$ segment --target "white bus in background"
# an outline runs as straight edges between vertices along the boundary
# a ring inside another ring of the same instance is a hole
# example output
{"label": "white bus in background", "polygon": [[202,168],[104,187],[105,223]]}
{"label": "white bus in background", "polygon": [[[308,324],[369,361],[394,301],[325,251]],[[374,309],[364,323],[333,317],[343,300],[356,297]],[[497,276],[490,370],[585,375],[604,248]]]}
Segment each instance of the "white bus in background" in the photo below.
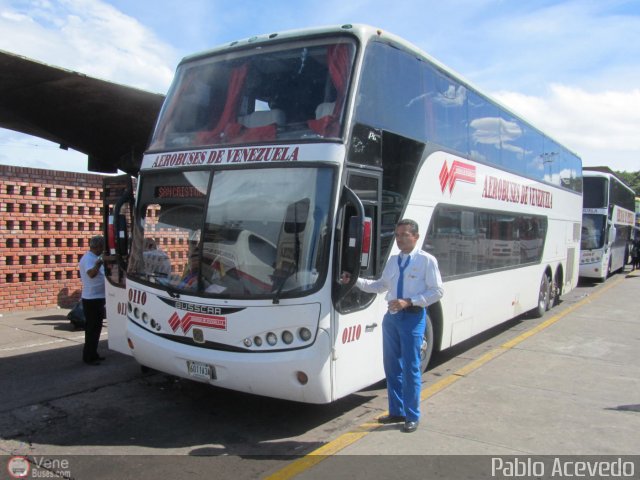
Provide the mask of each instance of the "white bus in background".
{"label": "white bus in background", "polygon": [[635,216],[635,192],[615,176],[614,172],[607,167],[585,167],[583,171],[584,181],[581,245],[580,276],[603,281],[614,272],[622,270],[628,261],[632,245]]}
{"label": "white bus in background", "polygon": [[[419,222],[423,247],[438,258],[445,285],[444,299],[431,308],[422,351],[424,369],[434,350],[444,349],[529,310],[540,316],[577,283],[582,196],[581,159],[403,39],[367,26],[346,25],[253,37],[184,59],[179,65],[142,164],[134,202],[130,193],[118,200],[122,179],[111,179],[105,190],[106,209],[110,214],[108,241],[116,262],[109,265],[108,306],[110,348],[134,356],[141,365],[230,389],[310,403],[333,401],[383,379],[381,320],[387,306],[382,295],[368,294],[337,281],[342,270],[352,271],[352,277],[378,278],[389,255],[396,251],[392,226],[403,216]],[[143,249],[148,237],[172,261],[169,274],[150,270]],[[126,221],[132,223],[132,238],[126,231]]]}

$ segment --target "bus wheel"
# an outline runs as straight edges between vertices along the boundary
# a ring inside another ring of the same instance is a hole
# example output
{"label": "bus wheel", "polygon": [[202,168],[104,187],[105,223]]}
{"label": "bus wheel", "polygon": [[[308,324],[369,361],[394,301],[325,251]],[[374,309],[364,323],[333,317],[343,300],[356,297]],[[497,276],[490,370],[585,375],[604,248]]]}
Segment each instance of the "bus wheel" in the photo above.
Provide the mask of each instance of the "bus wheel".
{"label": "bus wheel", "polygon": [[560,271],[558,270],[555,275],[551,283],[551,293],[549,309],[556,306],[560,304],[560,297],[562,293],[562,279]]}
{"label": "bus wheel", "polygon": [[420,350],[420,371],[425,372],[428,366],[431,357],[433,352],[434,335],[433,330],[431,319],[427,315],[426,321],[426,325],[425,332],[423,336],[423,341]]}
{"label": "bus wheel", "polygon": [[550,307],[551,288],[549,279],[547,275],[543,274],[541,281],[540,286],[538,301],[538,305],[532,312],[532,316],[535,318],[541,318]]}

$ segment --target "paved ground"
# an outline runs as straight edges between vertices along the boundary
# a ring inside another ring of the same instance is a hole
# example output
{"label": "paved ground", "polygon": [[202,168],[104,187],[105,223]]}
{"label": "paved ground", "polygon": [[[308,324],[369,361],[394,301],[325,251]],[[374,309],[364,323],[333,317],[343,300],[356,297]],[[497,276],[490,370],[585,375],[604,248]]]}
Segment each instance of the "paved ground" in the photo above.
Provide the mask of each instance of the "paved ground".
{"label": "paved ground", "polygon": [[[158,374],[141,375],[134,360],[111,351],[101,367],[88,367],[79,362],[84,333],[71,330],[63,309],[5,314],[0,317],[0,454],[29,455],[32,461],[45,458],[71,460],[70,478],[92,479],[182,477],[251,478],[422,478],[547,478],[560,455],[609,455],[606,459],[635,467],[633,479],[640,476],[640,314],[637,308],[640,291],[640,274],[616,275],[605,283],[582,287],[566,296],[563,303],[540,320],[517,319],[437,358],[434,366],[423,378],[423,421],[417,433],[403,434],[396,425],[380,427],[373,420],[385,409],[384,385],[361,391],[329,406],[307,406],[224,391]],[[518,459],[536,475],[508,475],[504,467]],[[5,465],[11,457],[1,457],[0,478],[7,478]]]}
{"label": "paved ground", "polygon": [[[590,295],[547,319],[532,332],[527,332],[423,390],[423,419],[417,433],[403,434],[398,426],[378,426],[373,422],[361,425],[305,458],[275,473],[271,478],[325,479],[330,478],[482,478],[524,476],[528,478],[550,478],[554,468],[567,468],[554,477],[569,476],[572,466],[562,463],[574,456],[609,456],[607,460],[635,470],[634,478],[640,478],[640,273],[614,276]],[[498,456],[529,462],[529,475],[506,475],[505,467],[514,465],[491,459]],[[483,456],[452,459],[441,455]],[[543,456],[539,465],[531,462],[536,456]]]}

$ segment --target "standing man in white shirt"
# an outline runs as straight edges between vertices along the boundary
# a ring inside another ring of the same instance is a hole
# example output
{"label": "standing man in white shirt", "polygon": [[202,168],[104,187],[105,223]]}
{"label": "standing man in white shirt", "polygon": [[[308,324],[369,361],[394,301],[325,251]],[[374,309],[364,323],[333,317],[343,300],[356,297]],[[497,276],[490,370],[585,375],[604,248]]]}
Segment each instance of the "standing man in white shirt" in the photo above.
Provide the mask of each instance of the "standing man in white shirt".
{"label": "standing man in white shirt", "polygon": [[[443,294],[443,285],[436,258],[418,247],[419,231],[418,224],[409,218],[398,221],[395,230],[395,239],[401,254],[390,256],[379,280],[358,279],[355,286],[366,292],[375,293],[387,292],[388,311],[385,315],[382,323],[383,335],[383,361],[387,382],[389,414],[377,419],[381,423],[387,424],[404,422],[403,432],[412,433],[419,426],[421,385],[420,353],[426,322],[426,307],[439,301]],[[341,275],[341,283],[349,283],[350,275],[347,271]]]}
{"label": "standing man in white shirt", "polygon": [[105,306],[105,277],[102,256],[104,248],[104,238],[100,236],[93,236],[89,242],[90,250],[83,255],[79,263],[79,268],[82,284],[82,303],[86,321],[85,332],[85,344],[83,350],[83,361],[90,365],[99,365],[104,358],[99,355],[97,350],[101,332]]}

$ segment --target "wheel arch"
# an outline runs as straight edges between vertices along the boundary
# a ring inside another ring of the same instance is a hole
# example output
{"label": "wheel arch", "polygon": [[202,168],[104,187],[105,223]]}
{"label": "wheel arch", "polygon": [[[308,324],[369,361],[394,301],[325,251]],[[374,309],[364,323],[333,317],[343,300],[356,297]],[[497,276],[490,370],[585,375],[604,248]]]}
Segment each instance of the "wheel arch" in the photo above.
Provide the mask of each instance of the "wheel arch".
{"label": "wheel arch", "polygon": [[432,324],[434,332],[434,352],[439,352],[441,348],[442,335],[443,329],[443,311],[442,306],[440,300],[427,308],[428,315],[431,319]]}

